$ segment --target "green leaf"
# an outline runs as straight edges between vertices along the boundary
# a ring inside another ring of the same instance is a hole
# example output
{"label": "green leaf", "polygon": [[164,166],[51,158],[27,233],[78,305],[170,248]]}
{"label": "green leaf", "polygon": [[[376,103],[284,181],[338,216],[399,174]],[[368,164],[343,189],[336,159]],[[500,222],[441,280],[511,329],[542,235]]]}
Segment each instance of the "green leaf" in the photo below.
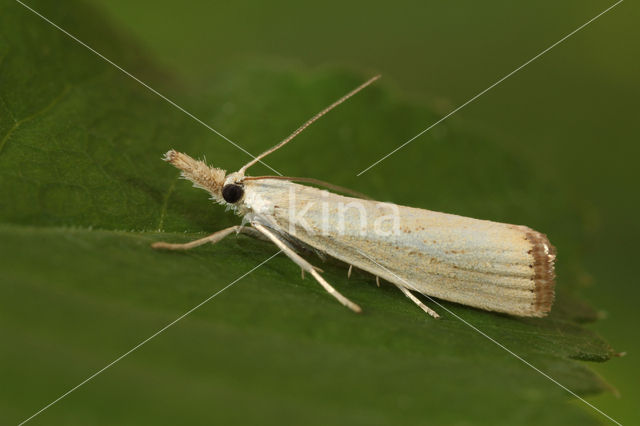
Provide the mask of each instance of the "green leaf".
{"label": "green leaf", "polygon": [[[159,159],[171,146],[233,171],[249,157],[20,6],[9,2],[0,5],[0,265],[1,269],[0,328],[4,347],[0,354],[0,422],[18,423],[235,280],[241,280],[40,415],[45,424],[303,423],[308,424],[483,424],[596,423],[601,419],[573,402],[567,392],[450,314],[435,322],[388,285],[377,288],[371,276],[357,272],[347,281],[346,266],[335,260],[322,264],[326,279],[365,309],[361,316],[347,311],[282,255],[242,277],[277,251],[274,246],[242,236],[184,253],[155,252],[148,246],[155,241],[187,241],[241,221],[208,200],[206,194],[177,179],[177,172]],[[431,109],[405,101],[383,83],[357,96],[298,137],[292,145],[268,158],[267,163],[285,174],[316,177],[359,190],[384,200],[500,221],[526,223],[538,229],[563,229],[551,237],[560,251],[559,298],[548,319],[520,319],[442,302],[447,308],[577,394],[590,395],[609,388],[582,360],[605,361],[613,354],[609,345],[580,323],[596,317],[593,311],[570,295],[580,268],[579,257],[572,255],[577,224],[559,223],[554,211],[568,208],[565,201],[522,155],[464,130],[463,126],[444,123],[420,139],[432,148],[428,158],[401,153],[358,178],[355,174],[439,117]],[[94,35],[93,44],[145,80],[165,89],[180,104],[254,154],[272,145],[310,116],[364,80],[366,76],[331,69],[309,70],[290,64],[243,63],[207,87],[184,91],[90,10],[71,2],[64,13],[38,4],[55,23]],[[270,173],[257,165],[254,174]]]}

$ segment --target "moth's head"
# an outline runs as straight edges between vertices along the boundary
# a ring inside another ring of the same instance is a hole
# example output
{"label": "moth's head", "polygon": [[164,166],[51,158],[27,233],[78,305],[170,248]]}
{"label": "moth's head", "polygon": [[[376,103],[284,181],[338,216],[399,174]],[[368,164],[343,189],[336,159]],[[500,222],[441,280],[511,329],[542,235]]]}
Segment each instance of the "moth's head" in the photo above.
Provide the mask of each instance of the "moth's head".
{"label": "moth's head", "polygon": [[244,176],[238,172],[232,173],[227,176],[225,170],[208,166],[205,162],[194,159],[188,155],[174,150],[170,150],[165,155],[163,159],[170,163],[181,171],[181,176],[186,179],[191,181],[195,187],[201,188],[209,192],[215,201],[232,205],[240,201],[244,195],[244,191],[242,183]]}
{"label": "moth's head", "polygon": [[238,203],[243,199],[245,191],[243,182],[244,180],[244,172],[235,172],[226,176],[222,189],[222,198],[227,204],[234,205]]}

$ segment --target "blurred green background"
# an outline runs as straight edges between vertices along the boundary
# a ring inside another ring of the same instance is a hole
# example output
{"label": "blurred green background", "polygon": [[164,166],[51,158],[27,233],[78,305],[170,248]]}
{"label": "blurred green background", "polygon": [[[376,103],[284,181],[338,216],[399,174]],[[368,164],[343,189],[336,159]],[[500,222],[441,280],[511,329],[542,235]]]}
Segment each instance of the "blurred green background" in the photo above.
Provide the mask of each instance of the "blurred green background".
{"label": "blurred green background", "polygon": [[[388,83],[399,87],[406,96],[439,106],[441,114],[455,108],[614,3],[594,1],[543,1],[528,4],[504,1],[461,1],[445,2],[399,1],[393,3],[364,1],[308,3],[283,1],[234,3],[228,2],[191,1],[178,7],[171,1],[93,0],[148,47],[164,65],[194,82],[215,79],[218,70],[234,59],[266,55],[295,60],[310,66],[340,64],[381,73]],[[594,367],[622,393],[619,398],[610,394],[592,398],[592,402],[624,423],[640,423],[640,363],[638,359],[640,340],[634,330],[638,325],[639,278],[635,268],[640,230],[637,214],[640,204],[638,167],[640,124],[640,37],[637,24],[640,17],[638,4],[626,1],[450,118],[470,123],[489,136],[524,149],[536,165],[586,218],[585,230],[589,233],[582,252],[590,275],[583,293],[607,318],[594,324],[616,350],[628,352],[628,356]],[[361,180],[382,173],[392,180],[394,167],[402,162],[402,156],[429,156],[430,145],[419,138],[400,154],[361,176]],[[371,150],[360,162],[363,169],[388,151],[376,149],[376,140],[371,140]],[[413,128],[416,134],[432,122],[425,120],[423,128]],[[447,171],[451,174],[465,173],[463,169]],[[441,185],[451,176],[442,175]]]}
{"label": "blurred green background", "polygon": [[[363,75],[382,73],[384,86],[397,98],[427,106],[443,116],[612,4],[599,1],[536,2],[531,4],[497,1],[411,2],[263,2],[157,1],[90,0],[97,12],[153,59],[162,73],[145,75],[145,80],[190,110],[188,100],[197,99],[202,87],[210,87],[246,61],[262,61],[313,70],[348,69]],[[579,258],[582,265],[572,272],[579,277],[580,292],[605,318],[589,326],[600,333],[616,351],[627,351],[627,356],[591,366],[620,393],[609,392],[587,399],[623,424],[640,423],[638,396],[640,388],[639,338],[634,330],[638,323],[637,303],[640,288],[634,267],[640,229],[636,219],[638,204],[637,178],[640,78],[640,39],[637,32],[638,7],[628,0],[446,120],[496,143],[504,151],[526,159],[527,165],[546,180],[550,200],[558,199],[569,208],[554,216],[557,206],[548,206],[549,216],[532,224],[553,236],[554,223],[570,225],[561,239],[575,237],[569,257]],[[355,168],[327,171],[327,164],[305,163],[307,174],[357,189],[371,187],[359,180],[374,182],[388,180],[401,187],[397,193],[383,193],[384,198],[399,202],[410,200],[416,185],[403,183],[401,169],[425,159],[438,163],[432,156],[444,152],[434,146],[439,129],[432,129],[435,136],[425,135],[357,179],[354,175],[407,139],[381,140],[371,134],[366,148],[347,163]],[[268,122],[278,110],[257,110],[254,116],[247,107],[245,116],[235,119],[258,122],[265,128],[264,139],[246,140],[237,127],[221,122],[204,120],[255,154],[278,140]],[[432,187],[444,192],[449,180],[463,180],[467,170],[450,158],[441,161],[454,167],[424,173],[433,179],[417,186],[427,201]],[[65,28],[82,39],[98,45],[102,36],[80,20],[73,20]],[[109,52],[108,43],[102,50],[118,64],[136,64],[137,52]],[[425,116],[423,123],[414,116],[407,123],[406,136],[413,136],[438,118]],[[292,156],[312,149],[331,150],[329,139],[310,147],[302,139],[291,147]],[[276,155],[268,162],[284,172],[290,166]],[[304,111],[291,120],[291,129],[314,111]],[[445,153],[465,158],[478,148]],[[439,206],[465,206],[441,197]],[[213,146],[227,143],[213,136],[208,141]],[[245,161],[238,152],[238,163],[222,165],[231,169]],[[233,85],[225,89],[230,99],[234,97]],[[333,117],[331,123],[341,123],[345,117]],[[270,92],[261,93],[257,79],[256,98]],[[359,112],[367,119],[366,105]],[[244,98],[236,104],[251,104]],[[203,88],[203,103],[208,97]]]}

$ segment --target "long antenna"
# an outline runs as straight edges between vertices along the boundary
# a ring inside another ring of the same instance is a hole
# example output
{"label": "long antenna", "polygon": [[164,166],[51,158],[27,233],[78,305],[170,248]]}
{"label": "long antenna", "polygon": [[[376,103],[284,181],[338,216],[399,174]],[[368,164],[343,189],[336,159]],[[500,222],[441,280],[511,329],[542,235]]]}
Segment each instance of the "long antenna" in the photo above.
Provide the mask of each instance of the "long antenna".
{"label": "long antenna", "polygon": [[277,150],[292,140],[314,122],[333,109],[368,86],[381,77],[381,75],[376,75],[339,99],[315,115],[296,130],[292,134],[273,147],[262,153],[246,164],[237,172],[242,175],[250,167],[271,153]]}

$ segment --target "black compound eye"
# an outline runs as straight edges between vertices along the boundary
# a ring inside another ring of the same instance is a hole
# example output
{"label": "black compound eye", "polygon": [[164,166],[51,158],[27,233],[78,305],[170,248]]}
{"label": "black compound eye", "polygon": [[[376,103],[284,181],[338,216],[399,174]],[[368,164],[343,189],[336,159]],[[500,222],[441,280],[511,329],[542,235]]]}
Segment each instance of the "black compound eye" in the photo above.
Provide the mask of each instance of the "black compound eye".
{"label": "black compound eye", "polygon": [[244,193],[242,186],[235,184],[228,184],[223,187],[222,191],[222,195],[224,199],[227,203],[235,203],[243,197]]}

